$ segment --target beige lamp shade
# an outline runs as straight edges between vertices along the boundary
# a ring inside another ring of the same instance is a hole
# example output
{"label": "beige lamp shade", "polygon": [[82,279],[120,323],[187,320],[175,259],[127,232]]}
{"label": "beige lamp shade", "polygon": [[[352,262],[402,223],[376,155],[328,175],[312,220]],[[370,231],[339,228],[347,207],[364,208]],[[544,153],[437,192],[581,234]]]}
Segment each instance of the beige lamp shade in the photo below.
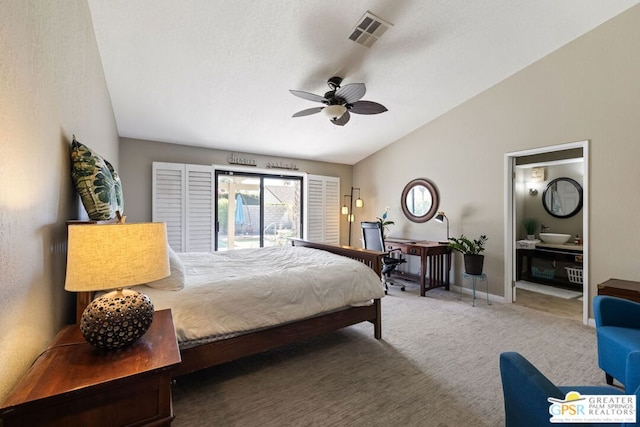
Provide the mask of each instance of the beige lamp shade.
{"label": "beige lamp shade", "polygon": [[80,225],[69,225],[68,230],[68,247],[65,289],[72,292],[105,290],[138,285],[170,276],[170,269],[168,257],[166,223],[130,223],[128,224]]}

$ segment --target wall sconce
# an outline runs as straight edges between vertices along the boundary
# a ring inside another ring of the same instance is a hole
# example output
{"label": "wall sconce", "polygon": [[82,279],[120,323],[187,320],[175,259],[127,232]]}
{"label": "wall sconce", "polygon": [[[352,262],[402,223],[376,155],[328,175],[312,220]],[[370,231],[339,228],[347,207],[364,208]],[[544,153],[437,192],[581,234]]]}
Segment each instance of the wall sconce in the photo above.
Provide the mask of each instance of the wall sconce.
{"label": "wall sconce", "polygon": [[446,242],[438,242],[441,243],[449,243],[449,222],[448,218],[443,211],[439,211],[441,212],[438,212],[434,219],[439,222],[442,223],[446,220],[447,232],[447,238]]}
{"label": "wall sconce", "polygon": [[[531,169],[531,178],[528,184],[533,184],[545,181],[546,167],[535,167]],[[537,188],[531,187],[529,190],[529,194],[532,196],[537,196],[538,192]]]}
{"label": "wall sconce", "polygon": [[[353,206],[355,202],[355,208],[362,208],[364,205],[364,201],[360,197],[360,188],[351,187],[350,194],[343,196],[344,200],[344,203],[341,209],[341,214],[347,216],[347,221],[349,224],[349,230],[348,245],[351,245],[351,239],[352,223],[355,222],[355,215],[353,212]],[[358,190],[358,197],[354,200],[354,190]],[[346,202],[347,196],[350,201],[348,207]]]}
{"label": "wall sconce", "polygon": [[532,168],[531,175],[531,181],[534,182],[541,182],[545,180],[545,176],[546,168],[544,167],[534,167],[536,168]]}

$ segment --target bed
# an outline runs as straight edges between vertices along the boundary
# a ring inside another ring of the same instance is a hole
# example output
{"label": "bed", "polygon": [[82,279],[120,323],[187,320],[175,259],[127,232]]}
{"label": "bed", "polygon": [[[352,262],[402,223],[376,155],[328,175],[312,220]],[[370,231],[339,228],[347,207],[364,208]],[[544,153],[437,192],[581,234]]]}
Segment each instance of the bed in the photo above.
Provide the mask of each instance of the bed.
{"label": "bed", "polygon": [[[265,248],[253,250],[245,250],[208,254],[178,254],[186,267],[189,282],[184,290],[177,291],[154,288],[145,285],[134,288],[150,296],[157,310],[171,307],[183,361],[173,375],[178,376],[299,341],[361,322],[371,322],[375,339],[381,339],[381,301],[384,291],[380,281],[381,259],[383,253],[345,246],[338,246],[293,239],[291,248],[281,248],[286,254],[286,261],[277,256],[277,248]],[[77,315],[80,315],[94,295],[82,292],[77,299]],[[310,254],[316,258],[314,266],[306,264],[303,257]],[[220,267],[206,267],[208,258],[218,262]],[[245,268],[250,262],[263,272],[259,277],[254,269]],[[231,310],[230,305],[220,301],[236,301],[241,305]],[[216,276],[229,278],[230,284],[218,283]],[[254,286],[243,289],[242,282],[247,282],[247,275]],[[197,311],[205,311],[207,320],[195,316]],[[200,301],[208,307],[220,307],[204,310],[197,308]],[[254,258],[247,261],[240,258],[243,253]],[[294,279],[293,271],[297,271],[304,279]],[[282,282],[287,292],[279,290],[278,282]],[[310,297],[303,297],[301,292],[311,292]],[[225,295],[220,295],[220,289],[225,289]],[[329,288],[328,277],[334,284]],[[186,302],[177,303],[185,296]],[[203,291],[208,287],[214,291]],[[272,281],[276,286],[268,285]]]}

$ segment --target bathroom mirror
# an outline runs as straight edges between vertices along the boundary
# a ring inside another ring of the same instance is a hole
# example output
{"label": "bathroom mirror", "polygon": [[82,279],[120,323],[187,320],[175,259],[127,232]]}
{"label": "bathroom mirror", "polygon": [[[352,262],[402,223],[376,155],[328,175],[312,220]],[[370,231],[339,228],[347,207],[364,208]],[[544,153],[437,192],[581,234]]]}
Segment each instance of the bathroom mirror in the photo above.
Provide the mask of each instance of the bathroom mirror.
{"label": "bathroom mirror", "polygon": [[573,216],[579,212],[583,204],[583,191],[581,185],[573,179],[564,177],[565,178],[557,178],[549,182],[542,196],[542,202],[545,209],[549,214],[557,218],[568,218]]}
{"label": "bathroom mirror", "polygon": [[432,218],[437,212],[439,204],[439,198],[436,187],[429,181],[423,178],[419,178],[411,181],[404,187],[401,198],[401,203],[402,209],[406,217],[411,221],[420,223],[425,222]]}

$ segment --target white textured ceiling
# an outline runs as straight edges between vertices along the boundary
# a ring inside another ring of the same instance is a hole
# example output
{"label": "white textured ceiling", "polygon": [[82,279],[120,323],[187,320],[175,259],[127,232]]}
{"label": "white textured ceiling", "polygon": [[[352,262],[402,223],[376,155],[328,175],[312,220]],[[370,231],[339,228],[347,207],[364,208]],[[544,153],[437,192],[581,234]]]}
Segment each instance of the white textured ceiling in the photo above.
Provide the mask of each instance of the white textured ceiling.
{"label": "white textured ceiling", "polygon": [[[349,0],[88,0],[120,136],[249,153],[354,164],[553,51],[640,1],[622,0],[404,0],[386,1]],[[362,81],[367,87],[366,99],[384,104],[390,111],[377,115],[351,115],[351,121],[343,127],[335,126],[320,114],[292,119],[293,112],[322,105],[292,96],[289,88],[323,95],[328,89],[325,81],[335,74],[344,78],[343,84]],[[369,49],[347,39],[354,26],[367,9],[395,25]]]}

